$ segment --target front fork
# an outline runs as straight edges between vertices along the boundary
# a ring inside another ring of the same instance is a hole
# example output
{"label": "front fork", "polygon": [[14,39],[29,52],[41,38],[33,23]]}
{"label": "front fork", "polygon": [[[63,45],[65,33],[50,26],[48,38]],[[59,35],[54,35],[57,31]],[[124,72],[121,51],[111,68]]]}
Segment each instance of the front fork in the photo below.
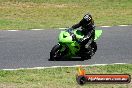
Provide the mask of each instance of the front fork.
{"label": "front fork", "polygon": [[60,47],[60,52],[62,55],[63,56],[67,56],[68,54],[68,47],[65,45],[58,43],[59,44],[61,48]]}

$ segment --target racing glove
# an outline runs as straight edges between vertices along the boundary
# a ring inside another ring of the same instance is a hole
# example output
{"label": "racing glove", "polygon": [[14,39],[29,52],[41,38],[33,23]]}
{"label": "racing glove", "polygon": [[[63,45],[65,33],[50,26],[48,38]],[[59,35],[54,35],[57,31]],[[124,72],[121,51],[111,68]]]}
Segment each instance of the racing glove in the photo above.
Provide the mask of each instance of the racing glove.
{"label": "racing glove", "polygon": [[72,33],[73,28],[70,28],[66,30],[68,33],[72,34],[73,32]]}

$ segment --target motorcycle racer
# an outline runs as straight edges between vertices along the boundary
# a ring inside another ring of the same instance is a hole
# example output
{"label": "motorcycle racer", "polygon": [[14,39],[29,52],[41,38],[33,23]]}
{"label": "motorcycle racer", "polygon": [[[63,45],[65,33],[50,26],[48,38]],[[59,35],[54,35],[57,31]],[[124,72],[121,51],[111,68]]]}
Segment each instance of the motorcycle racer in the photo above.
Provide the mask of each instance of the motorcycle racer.
{"label": "motorcycle racer", "polygon": [[80,57],[81,57],[81,60],[84,60],[91,59],[91,58],[95,53],[97,50],[97,46],[96,42],[97,38],[99,38],[101,36],[102,30],[99,30],[95,29],[94,22],[93,18],[92,18],[91,14],[87,13],[89,14],[84,15],[84,16],[79,23],[78,23],[74,25],[70,28],[67,29],[67,27],[65,30],[61,31],[58,37],[58,42],[52,49],[50,53],[50,59],[48,59],[52,61],[59,60],[63,60],[61,59],[68,60],[68,58],[77,57],[75,56]]}

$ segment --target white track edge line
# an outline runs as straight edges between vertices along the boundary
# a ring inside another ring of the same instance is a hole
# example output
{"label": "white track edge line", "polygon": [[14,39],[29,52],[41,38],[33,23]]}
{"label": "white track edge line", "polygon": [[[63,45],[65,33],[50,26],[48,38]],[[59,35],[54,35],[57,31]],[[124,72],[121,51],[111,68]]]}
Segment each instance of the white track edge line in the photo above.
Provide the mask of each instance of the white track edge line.
{"label": "white track edge line", "polygon": [[[29,29],[32,30],[36,31],[39,30],[46,30],[44,29]],[[9,31],[22,31],[20,30],[6,30]]]}
{"label": "white track edge line", "polygon": [[113,27],[111,26],[99,26],[102,27]]}
{"label": "white track edge line", "polygon": [[117,25],[120,26],[130,26],[128,25]]}
{"label": "white track edge line", "polygon": [[[129,25],[116,25],[119,26],[123,26],[121,27],[125,26],[123,27],[127,26],[131,26]],[[100,27],[114,27],[112,26],[97,26]],[[66,29],[68,28],[66,28],[57,28],[59,29],[63,29],[61,30]]]}
{"label": "white track edge line", "polygon": [[58,28],[61,30],[68,29],[66,28]]}
{"label": "white track edge line", "polygon": [[44,29],[30,29],[32,30],[36,30],[34,31],[41,30],[46,30]]}
{"label": "white track edge line", "polygon": [[[35,31],[42,30],[46,30],[44,29],[30,29]],[[119,26],[124,27],[127,26],[131,26],[129,25],[116,25]],[[114,27],[112,26],[98,26],[101,27]],[[68,28],[57,28],[61,30],[67,29]],[[21,31],[19,30],[6,30],[9,31]]]}
{"label": "white track edge line", "polygon": [[68,67],[72,68],[70,67],[75,67],[84,66],[82,67],[91,66],[104,66],[109,65],[120,64],[118,65],[123,64],[130,64],[128,63],[113,63],[111,64],[97,64],[85,65],[79,65],[67,66],[56,66],[44,67],[38,67],[28,68],[24,68],[12,69],[0,69],[1,70],[11,70],[9,71],[13,70],[17,70],[30,69],[41,69],[54,68],[59,68]]}
{"label": "white track edge line", "polygon": [[6,30],[9,31],[20,31],[18,30]]}

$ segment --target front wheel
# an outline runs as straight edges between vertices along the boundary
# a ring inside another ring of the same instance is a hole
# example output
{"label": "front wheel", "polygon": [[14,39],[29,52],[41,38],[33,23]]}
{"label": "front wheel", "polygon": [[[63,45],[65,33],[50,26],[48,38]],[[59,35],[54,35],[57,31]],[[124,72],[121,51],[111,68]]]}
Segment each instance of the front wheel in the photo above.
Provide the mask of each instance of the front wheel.
{"label": "front wheel", "polygon": [[56,45],[52,48],[52,49],[50,53],[50,59],[48,60],[53,61],[59,60],[60,57],[61,59],[61,54],[60,50],[61,46],[58,44]]}

